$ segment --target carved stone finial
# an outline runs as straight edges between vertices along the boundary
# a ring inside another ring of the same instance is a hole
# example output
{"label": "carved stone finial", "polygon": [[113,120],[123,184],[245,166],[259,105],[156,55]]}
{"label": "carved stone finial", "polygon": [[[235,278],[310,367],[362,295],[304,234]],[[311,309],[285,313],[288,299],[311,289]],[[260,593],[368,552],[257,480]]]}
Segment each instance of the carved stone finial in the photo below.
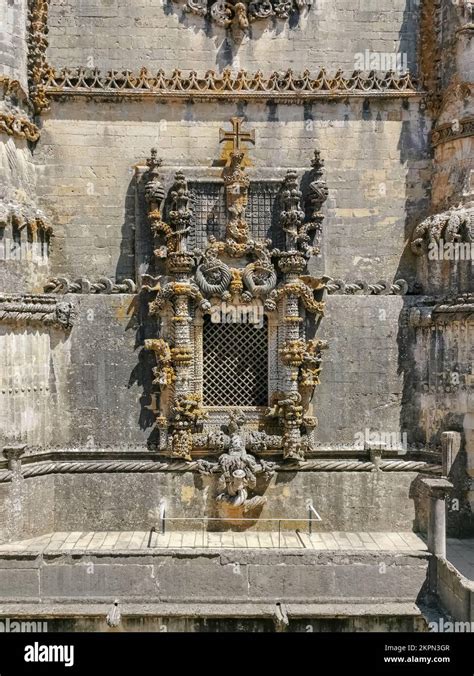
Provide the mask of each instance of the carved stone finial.
{"label": "carved stone finial", "polygon": [[162,163],[161,159],[157,157],[157,149],[152,147],[150,156],[146,161],[148,168],[148,172],[147,173],[148,179],[145,185],[145,196],[149,206],[149,214],[152,222],[161,219],[161,205],[164,199],[165,195],[164,189],[160,180],[158,170]]}
{"label": "carved stone finial", "polygon": [[150,172],[154,172],[156,169],[162,165],[162,159],[157,157],[157,149],[155,148],[151,148],[150,155],[149,159],[147,157],[146,163],[148,167]]}

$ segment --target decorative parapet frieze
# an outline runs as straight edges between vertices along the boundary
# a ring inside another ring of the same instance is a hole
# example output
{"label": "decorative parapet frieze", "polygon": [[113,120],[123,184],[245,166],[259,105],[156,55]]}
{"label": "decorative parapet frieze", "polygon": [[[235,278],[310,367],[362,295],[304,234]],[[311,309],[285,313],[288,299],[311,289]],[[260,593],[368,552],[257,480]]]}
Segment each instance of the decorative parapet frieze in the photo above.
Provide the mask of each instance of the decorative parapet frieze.
{"label": "decorative parapet frieze", "polygon": [[[104,96],[111,100],[127,97],[135,98],[152,97],[167,100],[179,99],[194,100],[262,100],[275,99],[282,103],[300,102],[309,100],[360,97],[400,98],[423,95],[411,73],[398,74],[395,70],[384,73],[355,71],[347,76],[340,69],[332,76],[323,68],[313,75],[308,69],[297,75],[290,69],[285,72],[273,72],[266,76],[260,71],[251,73],[241,70],[235,73],[229,67],[220,73],[210,70],[200,76],[194,71],[184,73],[178,69],[167,75],[163,70],[153,73],[143,66],[137,73],[130,70],[112,70],[104,72],[96,68],[83,67],[56,69],[48,64],[46,56],[49,0],[28,0],[29,10],[28,35],[28,69],[29,93],[36,115],[48,109],[51,98],[67,96]],[[231,0],[220,0],[209,4],[204,0],[187,0],[186,7],[189,11],[202,16],[207,15],[216,23],[230,27],[236,27],[237,33],[244,34],[250,22],[272,18],[287,20],[291,13],[301,12],[310,0],[256,0],[250,3]]]}
{"label": "decorative parapet frieze", "polygon": [[434,129],[431,134],[431,142],[433,146],[435,146],[463,138],[474,136],[474,117],[468,117],[460,120],[455,120],[451,123],[447,123],[439,126]]}
{"label": "decorative parapet frieze", "polygon": [[59,301],[55,298],[43,295],[14,295],[0,294],[0,322],[11,324],[29,323],[40,323],[46,325],[52,325],[67,330],[72,327],[75,317],[75,312],[72,304],[64,301]]}
{"label": "decorative parapet frieze", "polygon": [[312,75],[308,69],[299,74],[289,70],[285,72],[273,72],[266,76],[260,71],[252,73],[242,70],[236,73],[228,68],[219,73],[211,70],[200,76],[195,70],[185,73],[177,69],[168,75],[163,70],[153,73],[144,68],[137,73],[128,70],[102,72],[97,69],[82,68],[56,70],[52,68],[45,69],[43,84],[44,93],[46,97],[93,95],[115,98],[128,97],[136,98],[149,97],[171,100],[175,99],[208,100],[224,99],[228,101],[243,99],[248,100],[262,100],[275,99],[285,103],[290,103],[309,100],[355,97],[401,97],[418,96],[423,93],[418,91],[416,81],[409,73],[400,75],[392,70],[383,75],[372,72],[355,71],[350,75],[344,75],[340,69],[332,77],[324,68]]}
{"label": "decorative parapet frieze", "polygon": [[74,281],[68,279],[63,277],[49,279],[44,286],[45,293],[64,294],[76,293],[79,294],[136,294],[136,285],[134,281],[130,279],[126,279],[120,282],[116,282],[110,278],[102,277],[96,282],[92,282],[86,278],[80,278]]}

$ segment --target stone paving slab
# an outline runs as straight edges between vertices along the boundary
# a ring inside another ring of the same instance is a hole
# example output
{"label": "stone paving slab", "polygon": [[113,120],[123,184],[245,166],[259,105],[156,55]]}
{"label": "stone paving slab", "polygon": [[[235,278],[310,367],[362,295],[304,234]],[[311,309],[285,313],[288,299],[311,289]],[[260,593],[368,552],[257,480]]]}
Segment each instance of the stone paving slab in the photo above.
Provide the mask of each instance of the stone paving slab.
{"label": "stone paving slab", "polygon": [[[146,531],[83,532],[57,532],[10,543],[0,544],[0,554],[12,552],[35,552],[39,553],[57,551],[65,552],[88,551],[139,551],[155,548],[163,549],[192,548],[283,549],[305,548],[322,551],[387,551],[391,552],[426,551],[426,543],[419,535],[409,532],[404,533],[374,532],[321,532],[309,534],[305,532],[268,532],[264,531],[226,532],[171,531],[164,534]],[[456,565],[463,566],[470,574],[474,574],[474,541],[448,540],[449,559]],[[465,544],[470,542],[471,555]]]}

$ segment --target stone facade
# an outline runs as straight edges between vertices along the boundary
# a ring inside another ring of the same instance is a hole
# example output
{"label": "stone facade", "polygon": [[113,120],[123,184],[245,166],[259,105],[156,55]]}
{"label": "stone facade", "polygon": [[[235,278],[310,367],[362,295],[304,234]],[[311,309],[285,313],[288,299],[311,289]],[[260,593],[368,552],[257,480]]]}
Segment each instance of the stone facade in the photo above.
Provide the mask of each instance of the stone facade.
{"label": "stone facade", "polygon": [[[265,530],[265,518],[306,518],[311,499],[328,530],[426,531],[429,498],[422,477],[442,474],[442,436],[447,430],[461,434],[460,450],[451,474],[456,504],[448,501],[450,533],[467,536],[474,529],[473,288],[472,268],[474,211],[472,3],[462,0],[388,0],[228,3],[185,0],[23,0],[4,7],[0,62],[0,437],[6,460],[0,462],[0,538],[6,542],[60,530],[144,530],[153,525],[164,501],[173,518],[252,517],[251,529]],[[224,305],[251,313],[256,322],[212,318]]]}

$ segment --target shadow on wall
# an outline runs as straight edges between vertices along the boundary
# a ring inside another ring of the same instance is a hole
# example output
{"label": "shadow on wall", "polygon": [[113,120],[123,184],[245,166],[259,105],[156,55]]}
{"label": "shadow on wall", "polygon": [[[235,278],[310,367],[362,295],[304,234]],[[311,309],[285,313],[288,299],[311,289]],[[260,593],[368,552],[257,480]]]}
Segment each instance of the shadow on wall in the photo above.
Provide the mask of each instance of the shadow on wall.
{"label": "shadow on wall", "polygon": [[[400,163],[406,166],[404,239],[405,244],[394,279],[405,279],[409,286],[409,295],[403,297],[403,307],[400,313],[397,338],[398,348],[398,372],[402,379],[402,394],[400,418],[400,430],[407,433],[408,445],[425,444],[426,440],[422,422],[419,375],[415,355],[415,329],[409,325],[409,313],[422,290],[417,281],[417,258],[410,248],[411,236],[416,225],[428,215],[431,201],[431,185],[432,155],[429,141],[430,121],[421,102],[418,105],[417,115],[409,112],[410,106],[417,105],[404,100],[402,104],[402,124],[398,147],[400,155]],[[419,64],[420,16],[418,3],[407,0],[400,35],[400,50],[402,57],[405,53],[409,55],[408,62],[411,71],[420,79]]]}
{"label": "shadow on wall", "polygon": [[135,279],[135,239],[137,215],[136,201],[137,187],[136,175],[134,175],[129,184],[126,192],[124,206],[124,220],[121,229],[120,254],[116,266],[116,280],[120,281],[127,278],[133,279],[137,283],[138,279]]}

